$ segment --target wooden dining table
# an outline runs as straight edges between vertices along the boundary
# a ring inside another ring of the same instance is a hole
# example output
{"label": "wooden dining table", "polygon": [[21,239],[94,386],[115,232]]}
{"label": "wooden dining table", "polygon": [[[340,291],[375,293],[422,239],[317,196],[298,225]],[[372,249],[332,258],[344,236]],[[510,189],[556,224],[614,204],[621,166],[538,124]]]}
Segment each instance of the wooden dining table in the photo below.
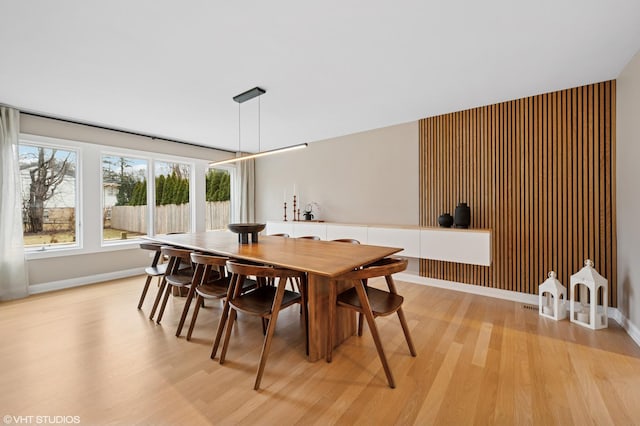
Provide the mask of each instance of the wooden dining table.
{"label": "wooden dining table", "polygon": [[[218,255],[301,271],[307,273],[308,285],[308,313],[309,327],[308,332],[309,350],[308,359],[313,362],[325,357],[328,333],[329,289],[337,277],[356,268],[363,266],[398,252],[403,248],[354,244],[339,242],[277,237],[278,236],[260,236],[258,243],[239,244],[238,235],[227,231],[208,231],[204,232],[160,235],[145,238],[152,241]],[[355,315],[350,311],[338,310],[333,341],[336,346],[355,333],[356,329]],[[346,284],[337,282],[337,292]]]}

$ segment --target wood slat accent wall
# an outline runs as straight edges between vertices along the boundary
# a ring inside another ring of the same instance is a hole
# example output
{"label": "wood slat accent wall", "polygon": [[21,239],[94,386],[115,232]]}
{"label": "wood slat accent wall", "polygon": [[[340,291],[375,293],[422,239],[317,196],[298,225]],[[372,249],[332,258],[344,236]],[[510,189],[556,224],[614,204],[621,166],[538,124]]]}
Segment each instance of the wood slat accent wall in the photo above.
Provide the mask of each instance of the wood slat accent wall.
{"label": "wood slat accent wall", "polygon": [[561,282],[569,289],[570,276],[582,267],[585,259],[593,259],[596,268],[609,282],[609,305],[617,307],[616,292],[615,151],[615,80],[613,80],[420,120],[420,226],[437,226],[437,216],[447,211],[453,215],[458,201],[467,202],[471,208],[471,227],[492,229],[492,266],[486,267],[429,260],[420,260],[420,273],[424,276],[533,294],[538,294],[538,285],[546,279],[548,271],[555,270]]}

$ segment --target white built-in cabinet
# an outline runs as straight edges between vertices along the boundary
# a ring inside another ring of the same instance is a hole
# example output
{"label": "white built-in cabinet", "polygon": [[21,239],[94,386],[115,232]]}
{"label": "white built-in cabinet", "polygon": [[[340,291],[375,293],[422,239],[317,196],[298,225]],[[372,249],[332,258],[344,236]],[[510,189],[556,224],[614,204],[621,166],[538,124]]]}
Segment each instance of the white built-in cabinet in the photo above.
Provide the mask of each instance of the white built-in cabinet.
{"label": "white built-in cabinet", "polygon": [[408,226],[366,225],[319,222],[293,221],[286,222],[278,221],[268,221],[265,234],[285,233],[294,238],[302,236],[315,235],[324,240],[330,240],[346,238],[353,238],[365,244],[395,247],[400,247],[405,249],[397,254],[401,256],[489,266],[491,262],[491,231],[486,229],[425,228]]}

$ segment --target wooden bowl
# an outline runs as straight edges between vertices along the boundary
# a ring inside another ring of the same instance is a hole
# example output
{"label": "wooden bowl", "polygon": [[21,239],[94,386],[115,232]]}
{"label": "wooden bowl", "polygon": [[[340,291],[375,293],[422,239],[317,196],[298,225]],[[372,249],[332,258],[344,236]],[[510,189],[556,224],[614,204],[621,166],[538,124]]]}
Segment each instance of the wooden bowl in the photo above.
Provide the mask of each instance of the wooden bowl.
{"label": "wooden bowl", "polygon": [[238,242],[241,244],[249,244],[249,235],[251,235],[251,243],[258,243],[258,233],[265,228],[266,224],[254,223],[237,223],[233,224],[228,224],[228,229],[233,232],[238,234]]}
{"label": "wooden bowl", "polygon": [[266,226],[266,224],[256,223],[234,223],[232,224],[228,224],[228,229],[235,233],[254,233],[261,232]]}

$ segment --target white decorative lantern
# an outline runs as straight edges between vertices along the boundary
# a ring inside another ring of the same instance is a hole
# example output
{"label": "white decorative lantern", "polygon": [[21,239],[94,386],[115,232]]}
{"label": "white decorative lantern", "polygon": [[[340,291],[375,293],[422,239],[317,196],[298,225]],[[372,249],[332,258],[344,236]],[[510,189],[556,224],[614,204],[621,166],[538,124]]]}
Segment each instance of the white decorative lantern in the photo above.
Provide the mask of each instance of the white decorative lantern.
{"label": "white decorative lantern", "polygon": [[566,313],[567,309],[566,305],[567,299],[567,290],[557,279],[554,271],[550,271],[547,278],[539,287],[539,314],[557,321],[566,318]]}
{"label": "white decorative lantern", "polygon": [[[571,276],[570,283],[571,290],[570,295],[571,300],[570,305],[570,321],[585,327],[596,329],[606,328],[608,324],[607,308],[608,304],[608,281],[598,273],[593,267],[593,262],[587,259],[583,268],[575,274]],[[580,304],[576,300],[577,290],[580,290]],[[602,304],[598,304],[598,294],[601,289],[601,300]]]}

